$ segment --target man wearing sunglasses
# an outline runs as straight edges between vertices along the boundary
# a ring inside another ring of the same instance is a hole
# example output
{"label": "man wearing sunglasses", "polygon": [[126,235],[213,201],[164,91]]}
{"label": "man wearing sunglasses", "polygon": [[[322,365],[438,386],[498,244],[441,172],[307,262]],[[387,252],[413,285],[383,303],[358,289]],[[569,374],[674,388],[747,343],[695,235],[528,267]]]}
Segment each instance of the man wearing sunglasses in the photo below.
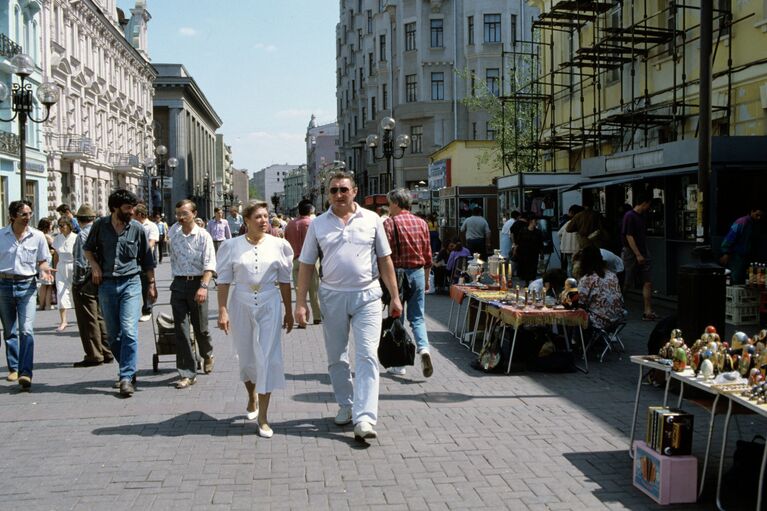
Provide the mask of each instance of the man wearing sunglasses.
{"label": "man wearing sunglasses", "polygon": [[[379,282],[379,273],[392,297],[389,307],[391,316],[399,316],[402,310],[390,248],[382,221],[374,212],[366,210],[354,202],[357,191],[352,173],[338,172],[331,177],[329,183],[329,209],[312,222],[307,232],[300,257],[295,316],[299,325],[305,326],[307,317],[306,297],[314,265],[322,252],[322,273],[319,294],[330,379],[340,408],[335,420],[336,425],[344,425],[353,421],[355,439],[362,441],[378,437],[373,427],[377,420],[379,385],[379,369],[377,352],[382,320],[381,288]],[[355,347],[355,379],[353,383],[348,352],[349,329],[353,330]]]}

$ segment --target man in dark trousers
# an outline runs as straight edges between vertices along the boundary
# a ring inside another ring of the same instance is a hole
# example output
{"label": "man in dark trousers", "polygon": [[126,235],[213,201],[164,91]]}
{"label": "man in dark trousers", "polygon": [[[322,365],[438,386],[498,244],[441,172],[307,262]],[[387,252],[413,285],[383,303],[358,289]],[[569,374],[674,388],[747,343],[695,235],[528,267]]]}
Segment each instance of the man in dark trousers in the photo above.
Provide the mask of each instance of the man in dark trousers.
{"label": "man in dark trousers", "polygon": [[109,196],[108,203],[111,215],[98,218],[92,227],[84,246],[85,258],[90,262],[93,283],[99,287],[99,300],[107,327],[110,348],[119,365],[119,378],[117,386],[122,397],[132,397],[134,390],[138,353],[138,326],[142,302],[141,273],[145,274],[149,285],[148,294],[151,303],[156,302],[157,294],[154,271],[155,261],[144,230],[141,224],[133,218],[138,201],[136,195],[126,189],[118,189]]}
{"label": "man in dark trousers", "polygon": [[642,289],[644,311],[642,320],[654,321],[658,318],[652,309],[652,303],[651,258],[647,247],[646,224],[644,215],[651,207],[651,198],[647,192],[641,192],[636,195],[633,208],[624,214],[621,231],[623,247],[621,256],[624,264],[625,272],[625,283],[627,288],[641,285]]}
{"label": "man in dark trousers", "polygon": [[[314,212],[314,207],[310,200],[302,200],[298,206],[299,217],[291,220],[286,227],[284,235],[286,240],[289,242],[294,252],[293,266],[292,275],[294,287],[297,288],[298,280],[298,274],[300,266],[299,258],[308,229],[312,221],[312,215]],[[319,280],[316,267],[311,276],[308,290],[312,312],[313,324],[321,324],[321,314],[318,296]],[[299,324],[298,328],[302,328]]]}
{"label": "man in dark trousers", "polygon": [[98,288],[92,283],[90,266],[84,255],[83,248],[92,227],[96,214],[94,210],[88,205],[84,203],[75,214],[81,228],[77,236],[73,252],[74,261],[73,278],[73,299],[78,328],[85,355],[83,360],[73,363],[74,367],[89,367],[111,362],[114,358],[108,345],[106,327],[101,309],[98,302]]}
{"label": "man in dark trousers", "polygon": [[196,358],[191,341],[189,325],[190,320],[198,346],[203,359],[203,369],[206,375],[212,372],[214,363],[213,350],[208,325],[208,287],[216,267],[216,259],[213,239],[207,231],[196,224],[197,206],[192,200],[185,199],[176,203],[176,214],[177,222],[169,229],[169,249],[173,279],[171,286],[171,304],[174,320],[177,351],[177,367],[180,377],[175,385],[177,389],[184,389],[196,383]]}

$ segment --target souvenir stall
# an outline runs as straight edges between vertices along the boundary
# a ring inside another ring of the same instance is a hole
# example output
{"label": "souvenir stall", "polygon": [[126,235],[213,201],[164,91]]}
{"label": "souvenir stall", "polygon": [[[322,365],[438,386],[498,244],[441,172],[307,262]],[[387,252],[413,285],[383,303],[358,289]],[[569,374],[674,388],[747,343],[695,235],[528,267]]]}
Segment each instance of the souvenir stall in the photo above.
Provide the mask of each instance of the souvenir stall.
{"label": "souvenir stall", "polygon": [[[497,198],[495,186],[451,186],[439,189],[439,210],[440,236],[443,241],[459,238],[461,223],[471,215],[472,210],[477,206],[482,208],[484,218],[489,219],[497,218]],[[497,223],[488,220],[491,230],[491,240],[497,240],[499,229]]]}

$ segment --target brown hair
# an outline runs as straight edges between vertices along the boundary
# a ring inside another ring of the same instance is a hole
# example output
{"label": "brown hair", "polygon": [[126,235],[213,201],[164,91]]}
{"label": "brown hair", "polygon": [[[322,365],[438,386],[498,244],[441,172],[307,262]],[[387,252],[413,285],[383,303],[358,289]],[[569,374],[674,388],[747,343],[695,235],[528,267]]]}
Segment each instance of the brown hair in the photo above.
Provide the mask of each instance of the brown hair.
{"label": "brown hair", "polygon": [[191,205],[191,210],[196,213],[197,211],[197,207],[196,203],[189,199],[182,199],[176,203],[175,208],[180,208],[187,204]]}
{"label": "brown hair", "polygon": [[242,213],[243,218],[250,218],[256,210],[262,208],[268,210],[268,204],[263,201],[252,201],[247,204],[244,209]]}
{"label": "brown hair", "polygon": [[135,213],[137,216],[148,217],[148,210],[146,205],[142,203],[139,203],[135,208]]}
{"label": "brown hair", "polygon": [[344,171],[337,171],[330,175],[328,182],[328,186],[334,180],[347,179],[351,181],[352,187],[356,187],[356,183],[355,181],[354,174],[350,172]]}

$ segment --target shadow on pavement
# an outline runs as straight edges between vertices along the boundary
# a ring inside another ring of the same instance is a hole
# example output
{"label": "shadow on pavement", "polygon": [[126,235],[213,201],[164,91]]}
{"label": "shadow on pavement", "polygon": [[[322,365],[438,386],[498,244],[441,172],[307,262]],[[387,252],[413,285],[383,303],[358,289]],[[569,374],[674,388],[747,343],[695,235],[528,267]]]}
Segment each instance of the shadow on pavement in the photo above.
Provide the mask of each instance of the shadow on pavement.
{"label": "shadow on pavement", "polygon": [[[160,422],[122,425],[93,429],[92,434],[97,435],[131,435],[145,437],[161,436],[176,437],[189,435],[230,436],[234,433],[257,436],[256,423],[247,421],[240,415],[226,418],[218,419],[203,412],[196,411],[185,413]],[[319,418],[315,421],[304,419],[269,423],[277,435],[285,435],[301,437],[322,438],[340,441],[356,449],[366,449],[370,444],[355,441],[350,431],[342,430],[332,423],[332,419]],[[333,433],[330,428],[339,430]]]}
{"label": "shadow on pavement", "polygon": [[322,384],[329,385],[331,384],[329,376],[327,373],[311,373],[299,374],[285,373],[286,380],[301,381],[316,381]]}
{"label": "shadow on pavement", "polygon": [[[521,395],[475,396],[458,393],[448,392],[424,392],[413,394],[387,394],[381,393],[378,400],[413,400],[436,404],[441,403],[457,403],[469,401],[475,399],[483,399],[487,400],[498,399],[513,399],[515,400],[559,397],[555,395]],[[294,401],[315,403],[317,402],[326,403],[335,403],[335,395],[331,392],[313,392],[309,393],[297,394],[291,397]]]}

